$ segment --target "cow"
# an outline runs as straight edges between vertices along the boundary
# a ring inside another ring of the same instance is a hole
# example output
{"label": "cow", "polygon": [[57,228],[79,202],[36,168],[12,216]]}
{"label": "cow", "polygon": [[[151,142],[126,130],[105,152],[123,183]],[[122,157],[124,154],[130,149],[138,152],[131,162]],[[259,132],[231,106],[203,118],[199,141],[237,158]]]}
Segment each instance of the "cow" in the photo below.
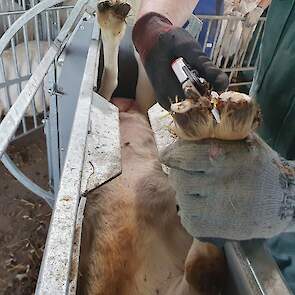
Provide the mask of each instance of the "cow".
{"label": "cow", "polygon": [[223,253],[213,245],[201,242],[190,250],[192,239],[181,226],[176,207],[175,194],[168,182],[167,177],[161,169],[154,140],[152,131],[146,117],[137,110],[136,106],[124,105],[124,100],[113,99],[114,103],[121,107],[120,124],[122,163],[122,174],[108,183],[97,189],[87,196],[87,203],[82,235],[79,294],[137,295],[142,294],[185,294],[189,295],[202,294],[218,294],[225,280],[226,268]]}
{"label": "cow", "polygon": [[[117,84],[117,68],[111,73],[106,74],[114,80],[103,79],[99,92],[118,107],[120,111],[120,122],[122,169],[122,174],[87,195],[87,201],[83,225],[78,288],[78,294],[97,295],[107,294],[112,295],[146,295],[154,294],[177,295],[218,294],[226,281],[226,264],[223,252],[212,244],[200,242],[192,238],[181,225],[177,212],[175,193],[169,183],[166,175],[162,170],[150,124],[146,116],[141,110],[139,103],[121,98],[114,98],[111,94]],[[110,36],[107,38],[102,37],[104,48],[118,46],[125,30],[125,19],[128,8],[125,3],[118,1],[104,1],[98,5],[98,19],[102,32],[102,36]],[[112,71],[111,64],[115,65],[118,58],[117,50],[113,50],[114,55],[105,59],[105,71]],[[114,42],[106,45],[105,42]]]}

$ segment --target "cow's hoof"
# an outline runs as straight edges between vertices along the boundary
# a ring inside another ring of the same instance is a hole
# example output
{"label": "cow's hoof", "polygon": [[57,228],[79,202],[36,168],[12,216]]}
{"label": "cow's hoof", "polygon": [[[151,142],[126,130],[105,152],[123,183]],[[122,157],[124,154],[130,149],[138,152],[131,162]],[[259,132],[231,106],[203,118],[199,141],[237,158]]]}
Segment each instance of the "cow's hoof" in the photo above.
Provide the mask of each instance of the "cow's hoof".
{"label": "cow's hoof", "polygon": [[124,20],[127,16],[131,8],[131,6],[127,3],[124,2],[120,0],[116,0],[110,1],[112,0],[106,0],[108,1],[103,1],[98,3],[97,8],[100,15],[103,15],[111,13],[116,17],[121,19]]}
{"label": "cow's hoof", "polygon": [[[200,103],[199,101],[195,102],[191,100],[187,100],[172,105],[172,114],[176,128],[176,132],[179,137],[186,140],[198,140],[212,138],[223,140],[241,140],[245,138],[254,130],[259,126],[261,118],[260,117],[260,111],[258,106],[254,99],[245,94],[237,92],[230,91],[222,94],[216,100],[216,105],[210,103],[210,99],[204,100]],[[214,116],[218,112],[218,117]],[[215,119],[219,117],[219,120]]]}
{"label": "cow's hoof", "polygon": [[245,94],[232,91],[221,94],[220,98],[222,107],[220,111],[221,115],[221,123],[216,125],[215,132],[216,138],[220,139],[229,140],[238,140],[246,138],[249,134],[259,126],[261,119],[260,110],[257,104],[254,99]]}

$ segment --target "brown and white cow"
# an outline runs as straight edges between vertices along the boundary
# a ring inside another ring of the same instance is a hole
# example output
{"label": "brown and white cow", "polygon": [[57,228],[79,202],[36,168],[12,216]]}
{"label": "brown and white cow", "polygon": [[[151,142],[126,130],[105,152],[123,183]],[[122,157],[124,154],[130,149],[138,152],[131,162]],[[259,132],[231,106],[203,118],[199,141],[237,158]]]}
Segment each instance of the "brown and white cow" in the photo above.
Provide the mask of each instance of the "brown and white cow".
{"label": "brown and white cow", "polygon": [[[222,252],[213,245],[195,241],[192,246],[192,239],[181,225],[177,212],[175,194],[161,168],[152,131],[145,115],[140,113],[138,103],[118,98],[111,101],[120,108],[120,125],[122,156],[122,174],[94,191],[88,195],[82,237],[78,293],[90,295],[149,295],[153,294],[178,295],[218,294],[225,282],[226,272],[225,260]],[[100,25],[103,30],[112,28],[112,24],[116,23],[116,30],[114,36],[120,39],[125,26],[126,6],[120,9],[121,1],[105,1],[107,9],[102,9],[98,12]],[[113,47],[105,42],[113,42],[119,44],[118,40],[104,39],[104,48]],[[114,78],[110,85],[115,89],[117,68],[115,69]],[[103,95],[110,92],[109,85],[105,85],[107,90],[105,94],[101,88],[99,92]],[[117,22],[121,18],[121,30]],[[109,61],[105,59],[105,67]],[[110,63],[117,64],[113,59]],[[116,55],[112,57],[117,59]]]}
{"label": "brown and white cow", "polygon": [[86,215],[84,220],[80,272],[80,294],[113,295],[184,294],[190,295],[201,294],[217,294],[223,283],[226,272],[223,254],[216,248],[209,244],[200,243],[188,253],[192,243],[192,239],[181,226],[177,213],[175,199],[175,194],[168,182],[167,176],[163,172],[158,158],[152,130],[146,118],[135,109],[131,108],[126,112],[120,112],[120,123],[122,158],[122,174],[88,195],[87,200]]}

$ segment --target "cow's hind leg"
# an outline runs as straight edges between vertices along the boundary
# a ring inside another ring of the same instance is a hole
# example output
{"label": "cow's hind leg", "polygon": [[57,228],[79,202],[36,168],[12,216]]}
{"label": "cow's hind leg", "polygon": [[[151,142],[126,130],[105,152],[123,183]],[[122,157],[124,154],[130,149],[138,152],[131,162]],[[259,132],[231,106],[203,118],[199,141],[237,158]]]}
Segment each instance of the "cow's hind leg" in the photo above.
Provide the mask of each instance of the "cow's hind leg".
{"label": "cow's hind leg", "polygon": [[99,25],[101,29],[101,33],[103,44],[104,62],[104,66],[99,93],[109,101],[118,84],[118,56],[120,43],[124,35],[126,28],[126,18],[131,8],[129,4],[124,2],[120,0],[113,0],[111,1],[103,1],[98,3],[97,8],[97,17]]}
{"label": "cow's hind leg", "polygon": [[223,288],[226,281],[227,268],[225,258],[223,252],[212,244],[200,242],[196,240],[194,240],[185,262],[185,273],[184,275],[187,283],[197,291],[201,294],[211,295],[220,294]]}

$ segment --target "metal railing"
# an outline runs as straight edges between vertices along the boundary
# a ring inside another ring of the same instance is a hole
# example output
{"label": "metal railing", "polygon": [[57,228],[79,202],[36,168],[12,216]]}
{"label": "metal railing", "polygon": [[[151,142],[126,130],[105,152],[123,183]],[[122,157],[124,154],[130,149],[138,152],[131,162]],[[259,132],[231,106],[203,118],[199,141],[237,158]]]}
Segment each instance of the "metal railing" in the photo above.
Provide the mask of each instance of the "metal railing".
{"label": "metal railing", "polygon": [[[31,41],[33,44],[28,41],[24,30],[24,43],[16,45],[14,39],[16,33],[32,20],[36,19],[42,12],[56,4],[63,2],[62,0],[44,0],[27,11],[14,22],[13,26],[9,27],[0,40],[0,65],[2,69],[2,74],[4,78],[8,71],[16,81],[14,85],[8,83],[9,79],[6,79],[5,88],[6,95],[5,100],[7,112],[0,124],[0,156],[1,160],[7,169],[29,189],[43,199],[52,207],[54,203],[54,197],[52,192],[46,192],[35,184],[23,174],[9,158],[5,152],[10,142],[15,138],[15,134],[19,129],[19,125],[21,122],[22,129],[21,136],[29,133],[30,131],[26,123],[26,115],[30,115],[33,118],[32,131],[39,127],[37,119],[37,112],[42,113],[41,119],[46,119],[49,105],[50,95],[48,92],[51,88],[51,95],[55,95],[54,90],[58,71],[57,60],[71,34],[77,22],[82,17],[81,12],[88,1],[86,0],[79,0],[71,14],[67,19],[54,41],[52,41],[50,46],[44,44],[38,37],[38,33],[36,33],[37,40]],[[29,80],[24,82],[21,76],[23,68],[29,69]],[[34,64],[30,61],[35,57],[29,54],[33,47],[36,48],[38,57]],[[18,57],[23,57],[22,63],[18,63]],[[41,54],[42,46],[45,46],[43,54]],[[9,43],[11,44],[11,48],[7,49]],[[13,92],[15,97],[9,96]],[[1,95],[0,99],[4,99]]]}
{"label": "metal railing", "polygon": [[[58,68],[57,64],[58,58],[70,37],[72,31],[80,19],[87,19],[88,13],[84,13],[89,0],[78,0],[75,6],[54,41],[50,41],[50,45],[41,57],[39,62],[30,74],[29,80],[25,83],[24,87],[18,86],[17,98],[14,103],[10,105],[0,125],[0,158],[3,163],[17,179],[42,198],[52,207],[54,206],[52,217],[36,291],[36,294],[74,294],[76,285],[78,268],[69,272],[74,265],[78,266],[81,232],[81,226],[84,204],[81,189],[88,190],[88,186],[96,185],[91,170],[94,166],[84,161],[86,146],[86,137],[90,136],[89,121],[93,91],[97,81],[99,48],[99,32],[97,26],[93,26],[94,30],[88,54],[75,117],[66,159],[60,181],[59,189],[55,199],[52,193],[43,190],[21,173],[5,152],[8,146],[14,138],[19,125],[28,113],[28,109],[31,105],[38,90],[42,86],[45,94],[42,99],[46,102],[46,85],[49,72],[54,71],[53,80],[55,84]],[[63,0],[44,0],[26,12],[14,22],[13,26],[9,27],[0,41],[0,57],[6,52],[9,41],[12,47],[10,48],[12,59],[18,60],[19,54],[17,45],[12,41],[18,30],[24,27],[29,21]],[[104,182],[107,176],[120,172],[112,166],[104,170],[106,175],[100,175],[98,182]],[[47,104],[43,110],[43,118],[46,118]],[[21,84],[21,78],[18,74],[16,84]],[[11,87],[7,81],[3,82],[7,88]],[[28,130],[23,130],[23,135],[28,134]],[[19,74],[17,65],[14,73]],[[98,169],[104,166],[100,161]],[[92,140],[88,139],[88,143],[95,140],[96,135]],[[83,179],[82,171],[87,171]],[[75,238],[76,248],[72,246]],[[80,227],[80,234],[76,229],[76,227]],[[72,263],[72,257],[77,263]],[[38,44],[43,45],[40,39]],[[106,129],[109,134],[108,125]],[[33,128],[38,128],[35,124]],[[104,156],[104,160],[109,158]],[[106,168],[110,164],[106,163]],[[115,160],[119,163],[120,159]],[[52,93],[54,90],[52,85]]]}
{"label": "metal railing", "polygon": [[199,41],[202,47],[204,52],[206,52],[216,66],[221,67],[224,72],[228,73],[230,82],[230,87],[249,86],[252,84],[253,74],[257,66],[258,60],[258,53],[261,39],[263,34],[266,17],[261,17],[256,26],[251,28],[244,26],[245,17],[227,16],[221,16],[199,15],[197,16],[203,23],[203,28],[201,32],[202,38],[199,37]]}
{"label": "metal railing", "polygon": [[[3,40],[6,50],[1,53],[0,58],[0,121],[3,115],[8,112],[36,68],[60,30],[73,6],[69,6],[53,7],[47,6],[47,8],[40,11],[31,18],[23,22],[18,31],[15,31]],[[14,136],[14,139],[28,134],[33,130],[42,126],[43,119],[47,117],[47,113],[50,95],[49,91],[54,82],[54,75],[56,74],[52,66],[47,75],[45,85],[42,83],[31,101],[30,105],[21,121],[21,125]],[[0,3],[0,26],[3,29],[3,33],[9,29],[26,11],[29,7],[26,5],[25,0],[17,1],[19,2],[5,0]],[[35,0],[30,0],[31,8],[40,2]],[[63,1],[54,1],[58,3]]]}
{"label": "metal railing", "polygon": [[90,45],[78,103],[73,124],[72,132],[60,184],[60,188],[58,193],[48,235],[40,273],[36,290],[36,294],[48,295],[55,294],[67,294],[70,282],[70,277],[71,263],[73,248],[73,242],[78,208],[81,195],[81,183],[87,137],[89,129],[89,122],[93,91],[93,87],[96,82],[95,80],[97,68],[97,58],[99,51],[98,32],[93,31],[93,40]]}

